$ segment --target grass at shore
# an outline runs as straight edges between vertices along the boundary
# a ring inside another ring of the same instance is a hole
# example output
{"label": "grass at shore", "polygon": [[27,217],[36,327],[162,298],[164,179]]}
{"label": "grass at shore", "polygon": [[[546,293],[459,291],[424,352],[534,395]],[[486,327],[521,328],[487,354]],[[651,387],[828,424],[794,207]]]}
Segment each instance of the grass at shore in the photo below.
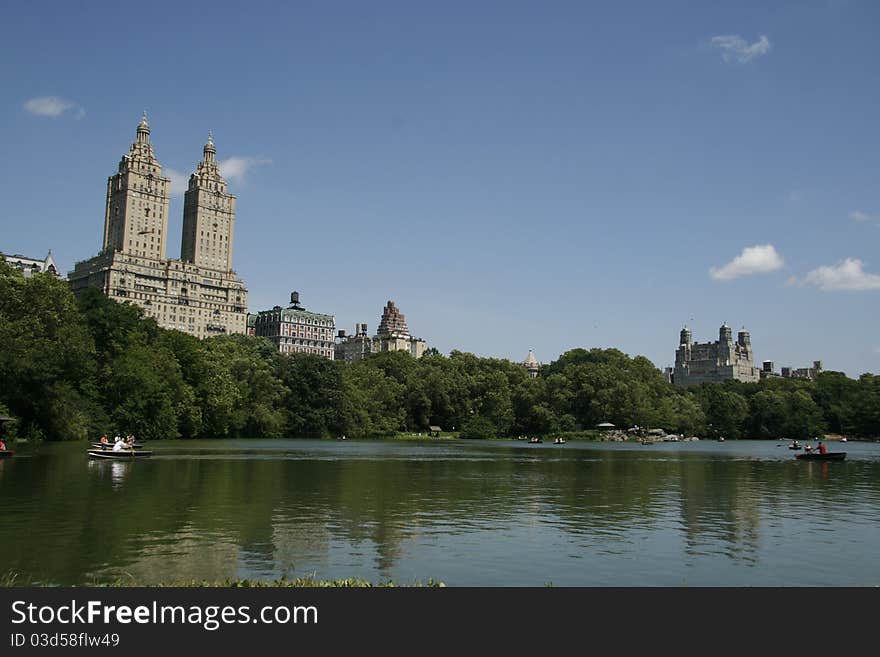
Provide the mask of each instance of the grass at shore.
{"label": "grass at shore", "polygon": [[[358,578],[351,578],[331,580],[321,580],[310,577],[301,577],[293,579],[282,578],[269,581],[241,579],[229,579],[213,581],[197,580],[186,580],[147,584],[128,579],[119,578],[115,580],[101,581],[80,585],[78,587],[109,587],[128,588],[133,587],[172,588],[272,588],[375,588],[414,587],[440,588],[445,587],[444,583],[429,578],[426,582],[418,582],[407,584],[400,584],[389,581],[376,583]],[[17,573],[8,572],[0,576],[0,588],[17,587],[55,587],[59,585],[36,581],[21,577]]]}

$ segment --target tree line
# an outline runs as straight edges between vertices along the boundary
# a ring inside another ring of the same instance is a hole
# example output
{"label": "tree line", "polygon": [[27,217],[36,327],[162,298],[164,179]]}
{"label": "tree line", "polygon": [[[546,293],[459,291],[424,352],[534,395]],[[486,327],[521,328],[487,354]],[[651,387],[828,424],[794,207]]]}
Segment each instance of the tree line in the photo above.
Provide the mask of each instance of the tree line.
{"label": "tree line", "polygon": [[616,349],[572,349],[542,369],[539,378],[530,378],[524,367],[503,359],[483,358],[456,350],[446,357],[432,348],[419,360],[401,352],[378,353],[350,366],[309,354],[281,355],[267,339],[240,335],[217,336],[202,340],[178,331],[162,329],[135,305],[118,303],[91,289],[75,299],[66,283],[50,275],[23,276],[17,269],[0,262],[0,416],[15,417],[13,432],[24,439],[77,440],[119,433],[146,439],[176,438],[382,436],[401,432],[426,432],[431,425],[472,438],[521,435],[542,435],[590,430],[603,421],[621,427],[659,427],[671,432],[709,437],[808,438],[826,432],[868,437],[880,436],[880,377],[864,373],[857,381],[837,372],[825,372],[815,380],[768,379],[754,385],[733,381],[681,389],[668,384],[655,366],[644,356],[631,357]]}

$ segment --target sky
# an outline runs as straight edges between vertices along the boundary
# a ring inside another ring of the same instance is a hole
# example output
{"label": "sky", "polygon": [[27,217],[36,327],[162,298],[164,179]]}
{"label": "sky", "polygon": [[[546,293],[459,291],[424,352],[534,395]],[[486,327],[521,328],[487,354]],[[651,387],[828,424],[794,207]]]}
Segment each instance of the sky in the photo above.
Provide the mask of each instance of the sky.
{"label": "sky", "polygon": [[880,134],[876,126],[880,108],[880,2],[801,0],[789,2],[387,2],[48,2],[7,3],[0,29],[0,195],[0,252],[42,257],[50,250],[64,272],[101,249],[106,183],[131,145],[141,113],[147,111],[155,154],[173,183],[167,256],[179,258],[183,183],[196,167],[209,130],[237,206],[233,266],[249,288],[249,312],[287,304],[294,289],[307,309],[335,315],[337,327],[351,332],[358,321],[374,333],[385,302],[395,300],[414,334],[440,350],[522,360],[530,349],[544,363],[573,348],[615,347],[664,367],[673,364],[680,329],[687,324],[698,342],[715,341],[721,323],[750,330],[756,361],[803,368],[815,360],[851,376],[880,371]]}

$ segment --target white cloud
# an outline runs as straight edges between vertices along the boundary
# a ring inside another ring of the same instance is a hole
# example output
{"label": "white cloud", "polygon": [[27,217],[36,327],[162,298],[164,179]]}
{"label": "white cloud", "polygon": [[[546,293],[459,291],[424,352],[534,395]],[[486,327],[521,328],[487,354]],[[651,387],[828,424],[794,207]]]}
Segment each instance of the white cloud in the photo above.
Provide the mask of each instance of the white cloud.
{"label": "white cloud", "polygon": [[[229,181],[239,183],[243,182],[246,174],[255,167],[260,165],[271,164],[272,160],[265,158],[242,156],[235,156],[217,161],[221,174]],[[163,170],[163,174],[171,180],[171,196],[182,196],[188,188],[190,175],[166,166]]]}
{"label": "white cloud", "polygon": [[85,117],[85,110],[73,102],[62,98],[51,96],[33,98],[28,100],[23,104],[24,109],[32,114],[45,117],[56,118],[70,110],[74,110],[74,118],[79,119]]}
{"label": "white cloud", "polygon": [[267,164],[271,164],[271,159],[245,156],[240,157],[233,156],[228,158],[218,161],[219,168],[222,175],[228,180],[239,182],[243,181],[246,173],[251,169],[256,166]]}
{"label": "white cloud", "polygon": [[163,167],[163,174],[170,179],[170,192],[172,196],[182,196],[188,187],[189,175],[168,167]]}
{"label": "white cloud", "polygon": [[722,281],[731,280],[738,277],[757,274],[769,273],[781,269],[784,265],[784,261],[772,244],[750,246],[744,248],[741,254],[720,268],[714,267],[710,268],[710,275],[713,279]]}
{"label": "white cloud", "polygon": [[868,214],[860,210],[856,210],[850,213],[850,218],[858,222],[863,222],[873,220],[880,218]]}
{"label": "white cloud", "polygon": [[767,54],[771,48],[771,44],[765,35],[761,35],[758,40],[751,44],[738,35],[719,35],[711,38],[711,44],[720,50],[722,58],[725,62],[733,62],[746,63],[756,58]]}
{"label": "white cloud", "polygon": [[848,258],[832,266],[822,266],[808,273],[803,282],[824,291],[851,291],[880,290],[880,275],[863,271],[863,262],[855,258]]}

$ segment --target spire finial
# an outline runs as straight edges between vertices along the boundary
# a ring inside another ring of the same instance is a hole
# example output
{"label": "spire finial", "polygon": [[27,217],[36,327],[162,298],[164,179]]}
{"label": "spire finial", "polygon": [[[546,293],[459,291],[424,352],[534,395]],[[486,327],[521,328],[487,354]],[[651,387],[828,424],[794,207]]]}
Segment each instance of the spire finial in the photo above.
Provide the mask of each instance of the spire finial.
{"label": "spire finial", "polygon": [[137,127],[137,139],[138,143],[148,143],[150,130],[146,114],[146,110],[144,110],[142,117]]}

